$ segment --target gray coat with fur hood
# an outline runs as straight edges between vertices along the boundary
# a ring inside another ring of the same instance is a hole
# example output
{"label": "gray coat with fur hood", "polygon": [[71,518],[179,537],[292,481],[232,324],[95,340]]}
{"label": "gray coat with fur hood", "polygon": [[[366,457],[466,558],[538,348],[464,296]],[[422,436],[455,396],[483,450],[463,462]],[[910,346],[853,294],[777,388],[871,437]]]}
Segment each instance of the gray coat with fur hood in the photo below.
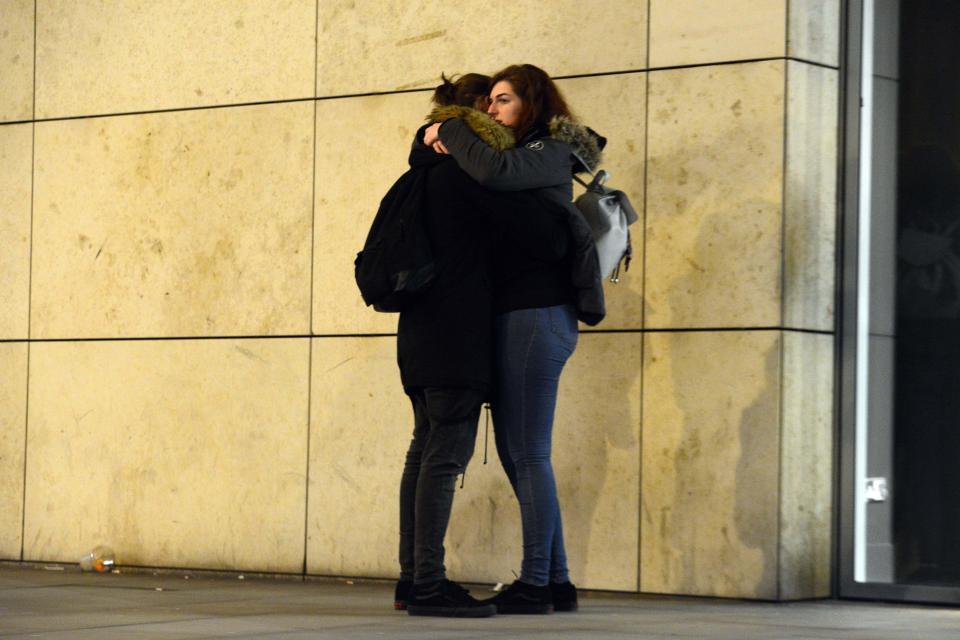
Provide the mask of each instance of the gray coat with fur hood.
{"label": "gray coat with fur hood", "polygon": [[585,127],[563,118],[556,118],[549,124],[549,136],[545,130],[525,137],[517,147],[498,151],[482,141],[464,120],[472,117],[474,110],[463,107],[443,107],[434,111],[429,119],[443,123],[439,130],[440,139],[463,170],[480,184],[491,189],[509,191],[536,189],[548,200],[564,211],[572,242],[572,261],[571,278],[579,319],[592,327],[605,317],[605,303],[598,257],[590,227],[572,202],[572,177],[574,172],[583,170],[580,158],[592,169],[599,164],[600,152],[597,136]]}

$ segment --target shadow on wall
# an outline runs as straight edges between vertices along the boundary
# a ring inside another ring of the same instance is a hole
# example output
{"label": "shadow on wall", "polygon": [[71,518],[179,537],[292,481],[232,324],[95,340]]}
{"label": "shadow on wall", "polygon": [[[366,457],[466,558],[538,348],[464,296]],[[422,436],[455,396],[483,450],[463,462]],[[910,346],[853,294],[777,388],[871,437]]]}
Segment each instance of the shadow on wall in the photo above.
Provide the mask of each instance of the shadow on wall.
{"label": "shadow on wall", "polygon": [[[780,340],[777,332],[744,332],[674,333],[669,339],[669,354],[674,400],[684,422],[674,450],[662,452],[673,458],[673,502],[661,519],[658,534],[670,557],[659,580],[676,593],[728,596],[775,597],[777,573],[777,544],[779,385]],[[715,224],[723,212],[704,218],[697,241],[697,255],[716,254]],[[696,270],[675,280],[671,287],[676,305],[689,304],[687,292],[702,285],[693,282],[703,274]],[[746,210],[759,209],[763,203],[744,203]]]}
{"label": "shadow on wall", "polygon": [[734,495],[734,521],[740,542],[745,547],[762,553],[762,566],[754,575],[752,584],[734,585],[760,597],[775,597],[778,577],[777,552],[779,517],[779,469],[778,458],[779,400],[780,338],[775,338],[764,354],[757,354],[757,360],[764,362],[762,387],[751,404],[742,412],[739,423],[739,435],[740,453],[736,468]]}

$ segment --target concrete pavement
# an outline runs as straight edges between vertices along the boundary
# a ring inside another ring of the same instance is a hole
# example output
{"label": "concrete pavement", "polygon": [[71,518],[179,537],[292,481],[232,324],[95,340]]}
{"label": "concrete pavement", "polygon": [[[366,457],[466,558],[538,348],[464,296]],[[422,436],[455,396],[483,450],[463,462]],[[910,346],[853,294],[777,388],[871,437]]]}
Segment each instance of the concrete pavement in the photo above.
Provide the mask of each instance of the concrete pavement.
{"label": "concrete pavement", "polygon": [[[636,639],[825,640],[960,639],[960,609],[830,600],[795,603],[765,603],[715,599],[642,596],[593,592],[584,594],[580,612],[533,616],[499,616],[481,621],[414,617],[392,610],[392,582],[286,577],[262,577],[180,571],[123,570],[119,575],[84,574],[70,565],[59,569],[0,562],[0,638],[97,639],[144,639],[259,638],[271,640],[321,638],[360,640],[383,638],[402,640],[525,638],[551,640],[570,638],[597,639]],[[473,595],[485,596],[486,587],[474,586]]]}

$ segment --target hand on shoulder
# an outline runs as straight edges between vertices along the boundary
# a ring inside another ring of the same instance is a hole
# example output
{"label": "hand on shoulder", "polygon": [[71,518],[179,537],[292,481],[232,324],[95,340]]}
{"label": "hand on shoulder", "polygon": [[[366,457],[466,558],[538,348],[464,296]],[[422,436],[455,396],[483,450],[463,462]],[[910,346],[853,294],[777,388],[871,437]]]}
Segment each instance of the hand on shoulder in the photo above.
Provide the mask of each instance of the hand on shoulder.
{"label": "hand on shoulder", "polygon": [[439,138],[439,128],[441,123],[435,122],[429,126],[424,130],[423,143],[428,146],[432,146]]}

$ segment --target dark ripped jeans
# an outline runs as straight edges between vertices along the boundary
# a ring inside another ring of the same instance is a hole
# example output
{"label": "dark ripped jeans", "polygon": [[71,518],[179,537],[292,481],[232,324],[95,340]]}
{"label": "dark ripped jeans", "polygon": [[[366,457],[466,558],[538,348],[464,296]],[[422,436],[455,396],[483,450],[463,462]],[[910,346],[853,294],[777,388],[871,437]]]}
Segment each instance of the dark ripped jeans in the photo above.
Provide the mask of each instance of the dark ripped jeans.
{"label": "dark ripped jeans", "polygon": [[473,453],[480,409],[484,396],[479,390],[456,388],[426,388],[408,392],[413,405],[415,422],[413,437],[407,452],[400,488],[400,543],[399,556],[402,580],[412,580],[419,585],[445,578],[444,551],[443,544],[449,521],[457,476],[463,472]]}

